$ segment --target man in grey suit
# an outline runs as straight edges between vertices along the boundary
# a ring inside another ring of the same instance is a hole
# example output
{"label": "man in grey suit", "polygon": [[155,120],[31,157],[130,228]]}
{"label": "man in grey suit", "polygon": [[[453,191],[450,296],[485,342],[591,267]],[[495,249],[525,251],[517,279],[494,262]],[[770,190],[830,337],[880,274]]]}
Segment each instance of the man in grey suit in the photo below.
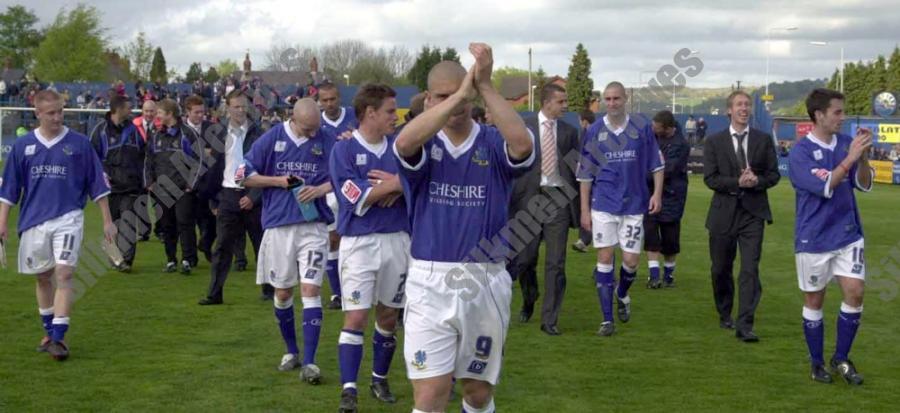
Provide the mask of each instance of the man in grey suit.
{"label": "man in grey suit", "polygon": [[514,216],[521,210],[528,211],[528,204],[540,200],[541,205],[547,205],[544,216],[534,216],[540,227],[537,233],[508,265],[508,271],[514,277],[518,277],[522,289],[524,301],[520,316],[520,322],[527,322],[531,317],[539,294],[536,269],[541,238],[545,239],[546,253],[545,267],[544,298],[541,313],[541,330],[550,335],[560,335],[557,323],[566,287],[565,266],[567,240],[569,228],[577,226],[579,216],[575,172],[564,160],[571,153],[578,153],[578,131],[572,126],[558,119],[567,111],[567,95],[565,89],[555,84],[547,84],[540,92],[542,107],[537,116],[525,119],[525,124],[538,139],[536,163],[539,167],[516,179],[511,197],[509,216]]}

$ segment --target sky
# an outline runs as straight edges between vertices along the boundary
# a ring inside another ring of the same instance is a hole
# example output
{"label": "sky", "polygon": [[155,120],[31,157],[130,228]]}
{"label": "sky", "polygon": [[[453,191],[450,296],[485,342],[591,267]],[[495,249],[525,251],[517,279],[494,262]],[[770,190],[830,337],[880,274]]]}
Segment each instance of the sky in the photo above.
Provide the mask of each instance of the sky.
{"label": "sky", "polygon": [[[900,40],[900,4],[890,0],[706,1],[681,2],[642,0],[525,0],[503,1],[466,0],[314,0],[196,0],[190,1],[156,0],[143,1],[99,0],[85,2],[101,10],[111,46],[123,46],[141,31],[165,53],[167,63],[184,73],[192,61],[213,64],[230,57],[240,64],[248,48],[256,70],[265,65],[264,53],[274,44],[319,45],[341,39],[361,39],[376,47],[402,45],[414,53],[426,44],[457,49],[465,66],[474,61],[467,51],[468,42],[479,41],[492,45],[496,66],[528,67],[528,49],[533,49],[533,68],[543,67],[547,74],[565,76],[577,43],[584,44],[592,61],[592,76],[596,88],[616,79],[629,86],[647,83],[663,65],[672,64],[675,53],[684,47],[695,51],[704,64],[701,73],[686,80],[689,87],[727,87],[739,80],[745,85],[763,85],[766,78],[766,54],[770,51],[769,78],[771,82],[829,77],[838,66],[842,46],[846,61],[871,60],[880,54],[889,55]],[[0,0],[0,7],[22,3],[35,12],[42,26],[51,22],[62,7],[73,8],[78,2],[65,0],[16,1]],[[811,46],[810,41],[829,42],[824,46]]]}

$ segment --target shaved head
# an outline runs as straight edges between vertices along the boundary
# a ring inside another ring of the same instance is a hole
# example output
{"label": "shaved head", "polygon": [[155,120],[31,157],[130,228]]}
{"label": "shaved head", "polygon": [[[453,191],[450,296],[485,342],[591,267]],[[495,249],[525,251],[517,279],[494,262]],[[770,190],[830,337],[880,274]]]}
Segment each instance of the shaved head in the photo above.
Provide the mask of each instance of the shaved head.
{"label": "shaved head", "polygon": [[155,110],[156,108],[156,103],[152,100],[145,100],[142,106],[143,111],[144,110]]}
{"label": "shaved head", "polygon": [[303,136],[312,137],[319,128],[321,119],[318,104],[311,98],[304,98],[297,101],[293,108],[292,120],[301,131]]}
{"label": "shaved head", "polygon": [[451,82],[457,85],[459,85],[465,77],[467,73],[466,69],[459,63],[454,61],[441,61],[432,68],[429,72],[427,80],[428,89],[433,90],[436,83],[441,82]]}

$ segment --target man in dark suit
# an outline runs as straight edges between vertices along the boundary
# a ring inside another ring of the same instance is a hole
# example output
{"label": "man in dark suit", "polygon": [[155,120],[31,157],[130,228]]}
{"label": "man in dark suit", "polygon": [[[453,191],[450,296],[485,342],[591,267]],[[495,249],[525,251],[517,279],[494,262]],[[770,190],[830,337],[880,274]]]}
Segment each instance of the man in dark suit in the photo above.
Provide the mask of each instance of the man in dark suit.
{"label": "man in dark suit", "polygon": [[541,330],[550,335],[560,335],[557,323],[566,286],[565,267],[567,238],[569,227],[575,227],[579,217],[575,173],[564,161],[567,155],[578,151],[578,133],[576,129],[560,119],[567,109],[567,95],[565,89],[555,84],[548,84],[540,92],[542,108],[536,117],[525,119],[525,124],[536,138],[537,155],[534,163],[541,168],[533,168],[515,181],[511,197],[509,216],[514,216],[520,211],[525,210],[534,197],[544,197],[550,205],[546,219],[538,220],[541,228],[536,235],[509,264],[508,272],[518,278],[522,289],[524,301],[519,320],[526,323],[532,316],[535,303],[539,295],[538,290],[536,268],[541,237],[545,240],[546,254],[545,267],[544,298],[541,313]]}
{"label": "man in dark suit", "polygon": [[[769,135],[749,127],[749,118],[752,110],[750,97],[746,92],[739,90],[731,93],[727,99],[728,112],[731,122],[729,129],[710,136],[704,144],[704,182],[714,192],[706,223],[709,234],[712,282],[715,302],[719,314],[721,327],[727,329],[736,328],[736,337],[745,342],[755,342],[759,339],[753,331],[754,313],[760,299],[762,290],[758,272],[765,222],[772,223],[772,215],[769,207],[766,190],[776,185],[780,178],[773,141]],[[738,280],[740,290],[736,325],[731,316],[734,295],[733,264],[738,246],[741,252],[741,265]]]}
{"label": "man in dark suit", "polygon": [[[236,176],[243,173],[241,166],[244,154],[248,152],[253,143],[262,133],[261,129],[250,120],[247,113],[250,108],[249,98],[240,90],[234,90],[225,97],[228,114],[227,123],[211,146],[215,161],[206,174],[206,195],[210,200],[210,207],[216,217],[216,225],[217,241],[213,252],[210,281],[207,297],[199,301],[199,305],[214,305],[223,303],[223,289],[233,257],[235,246],[239,237],[243,237],[245,232],[249,234],[254,250],[258,254],[260,243],[262,238],[261,215],[261,189],[245,189],[236,182]],[[262,294],[264,299],[271,299],[275,291],[267,284],[262,286]]]}

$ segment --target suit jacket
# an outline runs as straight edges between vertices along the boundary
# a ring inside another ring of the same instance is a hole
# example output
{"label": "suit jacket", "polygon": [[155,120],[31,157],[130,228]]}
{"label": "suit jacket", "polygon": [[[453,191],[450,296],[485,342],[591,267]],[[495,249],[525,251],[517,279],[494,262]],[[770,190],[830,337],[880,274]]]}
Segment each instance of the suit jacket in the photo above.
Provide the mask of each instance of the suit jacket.
{"label": "suit jacket", "polygon": [[[224,176],[225,160],[225,156],[224,152],[227,138],[227,119],[224,119],[220,127],[213,125],[209,126],[209,131],[216,131],[214,132],[204,132],[203,140],[215,139],[217,142],[209,142],[209,144],[214,161],[207,171],[203,179],[205,188],[203,192],[202,196],[209,199],[210,208],[218,208],[219,200],[218,196],[222,188],[222,181]],[[263,133],[261,129],[254,123],[248,119],[249,125],[243,144],[243,153],[247,155],[252,145]],[[253,201],[254,207],[261,206],[262,188],[247,188],[247,196]]]}
{"label": "suit jacket", "polygon": [[[512,212],[524,208],[527,202],[531,197],[540,194],[541,168],[542,157],[540,136],[541,132],[537,115],[524,119],[526,126],[535,136],[535,154],[534,167],[514,181],[511,197],[510,210]],[[561,178],[578,194],[579,186],[575,176],[576,168],[574,162],[576,162],[580,153],[580,148],[577,129],[559,118],[557,122],[556,140],[557,152],[557,165]],[[579,227],[580,211],[579,199],[577,195],[571,201],[568,206],[570,213],[570,227]],[[571,167],[566,163],[565,156],[573,152],[573,163]]]}
{"label": "suit jacket", "polygon": [[739,203],[748,213],[765,220],[771,225],[773,221],[766,190],[776,185],[780,178],[778,171],[777,159],[773,141],[770,135],[751,128],[749,132],[746,155],[751,169],[758,178],[757,186],[750,188],[739,188],[740,171],[730,129],[724,130],[708,137],[704,145],[704,183],[714,191],[706,222],[706,226],[709,231],[718,234],[724,234],[730,230]]}

